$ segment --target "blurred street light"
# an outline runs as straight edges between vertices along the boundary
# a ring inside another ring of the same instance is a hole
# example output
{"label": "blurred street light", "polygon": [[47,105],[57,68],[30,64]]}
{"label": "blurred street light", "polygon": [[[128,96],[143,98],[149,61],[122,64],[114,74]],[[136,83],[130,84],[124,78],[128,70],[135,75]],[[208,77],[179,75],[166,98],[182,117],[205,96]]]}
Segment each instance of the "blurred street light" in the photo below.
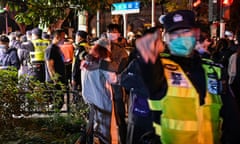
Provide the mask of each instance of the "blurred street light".
{"label": "blurred street light", "polygon": [[199,6],[201,4],[201,0],[196,0],[193,4],[193,6],[194,8]]}
{"label": "blurred street light", "polygon": [[223,0],[223,5],[226,6],[230,6],[233,2],[233,0]]}

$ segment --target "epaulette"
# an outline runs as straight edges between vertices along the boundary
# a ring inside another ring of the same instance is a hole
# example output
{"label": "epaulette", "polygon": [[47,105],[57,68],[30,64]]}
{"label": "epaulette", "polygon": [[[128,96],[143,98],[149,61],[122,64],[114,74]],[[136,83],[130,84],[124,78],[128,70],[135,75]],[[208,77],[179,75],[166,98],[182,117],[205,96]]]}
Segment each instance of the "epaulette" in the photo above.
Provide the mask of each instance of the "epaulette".
{"label": "epaulette", "polygon": [[219,68],[224,68],[222,64],[218,63],[215,62],[210,59],[202,58],[201,60],[202,64],[206,64],[212,66],[221,67]]}

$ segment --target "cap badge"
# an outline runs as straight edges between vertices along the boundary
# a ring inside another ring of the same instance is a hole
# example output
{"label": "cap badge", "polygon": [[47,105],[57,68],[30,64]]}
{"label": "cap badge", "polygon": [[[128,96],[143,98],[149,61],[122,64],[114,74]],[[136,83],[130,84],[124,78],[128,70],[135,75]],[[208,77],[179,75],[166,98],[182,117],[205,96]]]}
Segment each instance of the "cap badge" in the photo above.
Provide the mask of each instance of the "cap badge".
{"label": "cap badge", "polygon": [[179,14],[175,14],[173,17],[173,22],[179,22],[183,21],[183,16]]}

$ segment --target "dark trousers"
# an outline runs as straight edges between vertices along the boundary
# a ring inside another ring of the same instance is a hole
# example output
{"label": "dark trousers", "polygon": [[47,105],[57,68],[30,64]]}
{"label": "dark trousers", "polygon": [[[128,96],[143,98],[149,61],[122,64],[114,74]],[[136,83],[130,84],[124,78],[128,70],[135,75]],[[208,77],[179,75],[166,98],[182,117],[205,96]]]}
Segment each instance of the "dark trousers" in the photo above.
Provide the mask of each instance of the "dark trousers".
{"label": "dark trousers", "polygon": [[29,75],[33,76],[33,78],[40,81],[41,82],[45,82],[45,63],[43,62],[35,62],[31,64],[30,73]]}
{"label": "dark trousers", "polygon": [[151,115],[144,117],[139,116],[135,116],[133,113],[129,112],[128,124],[127,131],[127,138],[126,143],[129,144],[138,144],[142,143],[142,137],[149,132],[154,132],[154,128],[152,126],[152,122]]}
{"label": "dark trousers", "polygon": [[234,96],[239,110],[240,112],[240,92],[239,91],[240,83],[235,80],[233,83],[233,84],[230,85],[230,87],[232,91],[232,93]]}
{"label": "dark trousers", "polygon": [[75,144],[93,144],[93,129],[94,123],[93,125],[94,119],[94,106],[89,104],[88,120],[88,122],[86,126],[86,130],[85,128],[83,132],[81,135],[78,140]]}
{"label": "dark trousers", "polygon": [[[49,97],[49,102],[53,104],[54,105],[54,109],[62,110],[60,109],[63,107],[64,103],[64,93],[52,92],[50,98]],[[55,87],[56,88],[51,90],[54,90],[61,91],[62,89],[62,87],[58,84],[56,84]]]}
{"label": "dark trousers", "polygon": [[66,81],[68,85],[71,80],[72,68],[72,64],[70,63],[65,63],[65,69]]}
{"label": "dark trousers", "polygon": [[94,105],[92,105],[93,107],[93,115],[94,113],[93,120],[93,139],[94,143],[105,144],[110,144],[111,142],[110,126],[111,122],[111,112],[106,111],[101,109]]}
{"label": "dark trousers", "polygon": [[127,125],[126,122],[125,117],[126,119],[125,105],[123,100],[124,92],[123,88],[122,87],[117,85],[114,85],[112,86],[113,90],[114,105],[115,111],[115,115],[118,127],[119,137],[120,135],[120,140],[121,144],[126,144]]}

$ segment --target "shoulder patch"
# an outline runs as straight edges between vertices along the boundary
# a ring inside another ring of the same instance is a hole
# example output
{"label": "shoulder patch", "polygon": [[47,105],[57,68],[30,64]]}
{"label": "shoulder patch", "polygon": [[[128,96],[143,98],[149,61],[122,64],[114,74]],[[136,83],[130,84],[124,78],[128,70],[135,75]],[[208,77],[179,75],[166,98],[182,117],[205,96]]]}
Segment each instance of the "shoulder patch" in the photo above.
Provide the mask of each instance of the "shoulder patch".
{"label": "shoulder patch", "polygon": [[171,77],[170,75],[171,80],[171,84],[175,86],[184,87],[188,87],[188,83],[184,76],[183,75],[183,74],[176,72],[171,72]]}

